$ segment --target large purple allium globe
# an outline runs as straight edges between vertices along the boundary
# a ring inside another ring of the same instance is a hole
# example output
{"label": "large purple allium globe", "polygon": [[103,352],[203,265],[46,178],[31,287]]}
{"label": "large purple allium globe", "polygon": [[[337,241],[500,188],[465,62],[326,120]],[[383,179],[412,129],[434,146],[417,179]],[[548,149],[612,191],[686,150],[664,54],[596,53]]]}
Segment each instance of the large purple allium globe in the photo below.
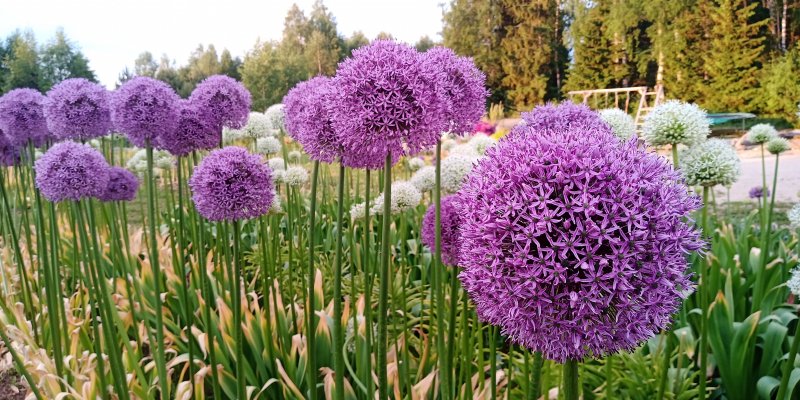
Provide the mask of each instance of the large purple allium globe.
{"label": "large purple allium globe", "polygon": [[223,127],[234,129],[240,129],[246,125],[250,110],[251,96],[248,90],[239,82],[234,79],[224,75],[215,75],[207,78],[198,84],[191,94],[189,100],[198,106],[202,112],[207,114],[215,129],[220,132]]}
{"label": "large purple allium globe", "polygon": [[434,84],[439,78],[432,68],[424,68],[420,54],[410,46],[387,40],[378,40],[353,52],[353,57],[342,62],[334,79],[337,95],[332,103],[331,116],[334,129],[340,137],[348,167],[382,169],[387,155],[392,154],[395,162],[400,155],[414,154],[437,143],[442,131],[447,128],[445,117],[446,99],[442,87]]}
{"label": "large purple allium globe", "polygon": [[688,254],[703,247],[699,233],[693,226],[690,213],[701,206],[699,199],[690,194],[682,178],[665,159],[632,142],[620,143],[599,117],[572,120],[584,106],[567,105],[539,107],[527,116],[529,121],[543,121],[545,116],[551,123],[517,128],[494,148],[474,168],[457,196],[456,209],[461,219],[460,279],[482,319],[498,326],[513,341],[556,361],[579,360],[631,349],[669,325],[686,292],[692,288],[687,265]]}
{"label": "large purple allium globe", "polygon": [[522,122],[516,126],[512,131],[519,129],[526,131],[531,129],[558,130],[571,131],[578,127],[585,129],[599,130],[612,132],[608,126],[597,113],[593,111],[586,106],[581,104],[575,104],[571,102],[565,102],[559,105],[551,104],[536,107],[533,111],[521,113]]}
{"label": "large purple allium globe", "polygon": [[100,85],[83,78],[73,78],[60,82],[49,91],[44,106],[44,112],[50,132],[58,139],[87,140],[106,135],[111,130],[111,115],[109,101],[109,92]]}
{"label": "large purple allium globe", "polygon": [[85,198],[102,196],[105,191],[109,181],[109,166],[103,156],[96,150],[87,145],[68,141],[55,144],[35,162],[35,182],[44,197],[53,202],[72,200],[76,201]]}
{"label": "large purple allium globe", "polygon": [[128,170],[120,167],[109,167],[109,181],[102,195],[98,196],[98,199],[104,202],[123,201],[131,201],[135,199],[139,186],[139,181],[135,174]]}
{"label": "large purple allium globe", "polygon": [[0,130],[0,167],[6,167],[13,166],[18,164],[20,160],[20,150],[17,146],[13,145],[7,135],[4,134],[2,130]]}
{"label": "large purple allium globe", "polygon": [[177,125],[175,129],[170,132],[166,132],[159,136],[157,142],[157,147],[167,151],[176,156],[183,156],[187,155],[193,151],[202,149],[209,150],[219,146],[219,142],[220,138],[219,133],[214,127],[214,123],[208,114],[204,112],[194,104],[187,100],[181,100],[179,104],[179,111]]}
{"label": "large purple allium globe", "polygon": [[311,159],[323,162],[330,163],[339,158],[342,152],[338,138],[333,128],[327,106],[335,92],[331,77],[316,77],[300,83],[290,90],[283,100],[285,116],[285,124],[288,134],[295,140],[300,143]]}
{"label": "large purple allium globe", "polygon": [[41,146],[48,137],[48,130],[43,108],[45,97],[39,92],[33,89],[22,88],[13,90],[0,97],[0,129],[6,134],[13,145],[20,147],[32,143],[36,146]]}
{"label": "large purple allium globe", "polygon": [[[456,195],[450,195],[441,199],[440,224],[441,222],[441,237],[442,251],[441,249],[442,262],[447,265],[456,266],[459,264],[459,253],[460,237],[459,233],[460,221],[460,217],[455,207]],[[435,213],[435,204],[432,204],[426,212],[423,218],[421,237],[424,244],[430,248],[432,252],[436,252],[435,237],[436,228]]]}
{"label": "large purple allium globe", "polygon": [[217,221],[225,220],[230,221],[256,217],[268,213],[274,197],[274,188],[271,171],[262,161],[260,157],[249,153],[244,148],[232,146],[210,152],[194,170],[189,182],[196,208],[199,213],[208,220]]}
{"label": "large purple allium globe", "polygon": [[463,134],[472,133],[473,129],[485,112],[486,99],[489,93],[485,86],[485,76],[475,65],[471,58],[457,56],[451,49],[443,47],[435,47],[425,52],[422,56],[427,67],[437,69],[444,72],[440,76],[439,84],[443,89],[447,98],[446,118],[449,124],[445,129],[455,134]]}
{"label": "large purple allium globe", "polygon": [[146,147],[148,142],[154,147],[159,137],[172,132],[177,124],[180,98],[171,87],[165,83],[152,78],[144,77],[135,77],[125,83],[112,94],[111,104],[112,110],[112,118],[115,128],[126,135],[135,146]]}

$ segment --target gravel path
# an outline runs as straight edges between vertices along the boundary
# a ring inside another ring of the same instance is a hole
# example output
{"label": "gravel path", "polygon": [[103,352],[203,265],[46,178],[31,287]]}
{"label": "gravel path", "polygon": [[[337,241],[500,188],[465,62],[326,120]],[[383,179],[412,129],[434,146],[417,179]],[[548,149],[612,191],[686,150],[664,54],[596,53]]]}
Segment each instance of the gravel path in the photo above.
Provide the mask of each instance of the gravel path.
{"label": "gravel path", "polygon": [[[794,203],[800,201],[800,159],[800,155],[794,154],[790,155],[785,155],[780,157],[776,198],[776,202],[787,202]],[[755,186],[762,186],[762,180],[761,158],[742,158],[742,174],[739,180],[732,186],[730,194],[731,201],[736,201],[749,200],[748,193],[750,189]],[[772,182],[775,163],[775,157],[770,155],[766,159],[768,186],[772,186]],[[727,193],[724,187],[717,187],[715,190],[717,199],[724,199]]]}

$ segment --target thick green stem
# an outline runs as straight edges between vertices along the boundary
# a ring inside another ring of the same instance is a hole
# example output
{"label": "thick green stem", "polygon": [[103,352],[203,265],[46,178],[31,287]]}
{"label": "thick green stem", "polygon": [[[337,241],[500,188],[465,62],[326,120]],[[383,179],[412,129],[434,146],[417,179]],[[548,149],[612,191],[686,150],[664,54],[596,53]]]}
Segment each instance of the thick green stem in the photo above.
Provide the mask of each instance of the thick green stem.
{"label": "thick green stem", "polygon": [[578,368],[578,361],[573,359],[568,359],[563,365],[563,373],[562,377],[563,381],[564,400],[579,400]]}
{"label": "thick green stem", "polygon": [[496,366],[497,354],[496,344],[497,340],[496,333],[496,327],[493,325],[489,325],[489,339],[490,377],[490,400],[496,400],[497,396],[497,364]]}
{"label": "thick green stem", "polygon": [[187,335],[187,342],[189,361],[189,376],[194,377],[194,367],[193,332],[192,334],[193,318],[192,307],[189,294],[190,290],[189,286],[190,284],[191,274],[187,274],[186,269],[186,251],[185,230],[183,180],[182,159],[178,159],[177,165],[178,187],[178,218],[177,241],[177,246],[179,266],[176,270],[180,277],[182,284],[182,294],[184,298],[184,318],[185,328]]}
{"label": "thick green stem", "polygon": [[677,144],[673,144],[671,147],[672,152],[673,164],[675,170],[679,169],[679,160],[678,149]]}
{"label": "thick green stem", "polygon": [[381,259],[379,276],[380,282],[378,312],[378,341],[377,345],[378,391],[378,400],[388,400],[388,393],[387,356],[388,349],[387,342],[387,319],[389,290],[390,242],[389,236],[390,232],[391,216],[391,177],[392,159],[391,154],[387,154],[384,169],[383,196],[382,231],[381,254]]}
{"label": "thick green stem", "polygon": [[370,207],[370,194],[371,178],[370,169],[365,170],[365,197],[364,234],[364,296],[365,306],[364,317],[367,322],[367,326],[365,338],[365,351],[367,354],[364,380],[366,383],[368,393],[373,394],[372,363],[373,338],[372,319],[372,283],[374,276],[371,269],[371,259],[370,244],[371,230]]}
{"label": "thick green stem", "polygon": [[782,370],[781,381],[776,399],[780,400],[785,398],[786,392],[788,388],[788,384],[789,378],[794,367],[796,356],[798,352],[798,347],[800,347],[800,332],[796,331],[791,345],[788,359],[785,361]]}
{"label": "thick green stem", "polygon": [[245,378],[245,373],[244,373],[246,361],[243,354],[244,342],[242,320],[243,312],[244,308],[242,304],[242,267],[240,243],[240,221],[234,219],[233,223],[233,252],[234,286],[234,293],[232,293],[234,306],[234,326],[236,341],[235,348],[236,356],[237,399],[246,399]]}
{"label": "thick green stem", "polygon": [[433,263],[433,286],[435,298],[437,325],[436,345],[438,357],[438,362],[440,371],[439,375],[441,383],[441,392],[443,399],[447,400],[451,398],[450,381],[451,373],[449,353],[445,343],[446,330],[445,325],[444,273],[442,269],[441,246],[441,140],[437,142],[436,150],[435,183],[433,192],[435,211],[435,251]]}
{"label": "thick green stem", "polygon": [[308,374],[309,400],[315,400],[317,397],[317,378],[315,334],[316,327],[315,310],[315,301],[314,284],[316,271],[314,264],[315,232],[315,222],[317,198],[317,193],[319,173],[319,161],[315,161],[313,168],[311,180],[311,186],[309,220],[309,225],[308,229],[309,235],[309,248],[308,252],[309,256],[309,261],[307,273],[308,282],[307,287],[308,292],[307,297],[307,307],[306,330],[308,354]]}
{"label": "thick green stem", "polygon": [[667,385],[669,369],[671,365],[671,356],[672,350],[671,343],[669,339],[670,332],[664,332],[662,335],[663,346],[662,349],[662,362],[657,398],[660,400],[664,399],[665,394]]}
{"label": "thick green stem", "polygon": [[[342,324],[343,307],[342,294],[342,253],[343,217],[345,182],[345,166],[340,163],[337,197],[337,209],[335,255],[334,280],[334,292],[333,296],[334,308],[334,368],[335,372],[334,379],[334,400],[344,400],[344,376],[345,372],[344,359],[344,332]],[[357,330],[357,325],[354,325],[354,330]],[[311,291],[311,285],[309,285]]]}
{"label": "thick green stem", "polygon": [[[698,283],[697,290],[697,294],[699,298],[700,310],[702,310],[701,327],[701,338],[699,347],[700,367],[699,386],[698,393],[701,400],[706,398],[706,376],[708,357],[707,351],[708,341],[707,299],[706,294],[704,290],[708,283],[704,273],[706,263],[705,260],[699,260],[697,274],[697,279]],[[708,202],[710,187],[704,185],[703,190],[703,207],[701,213],[701,220],[704,236],[708,236],[709,232],[708,209]]]}
{"label": "thick green stem", "polygon": [[[761,264],[763,269],[766,269],[766,266],[769,259],[771,232],[772,219],[777,189],[777,184],[779,160],[779,155],[776,155],[774,172],[770,203],[768,207],[766,207],[766,203],[763,209],[766,214],[765,224],[762,231],[761,244]],[[766,202],[766,190],[764,191],[764,198]],[[765,290],[768,288],[763,288],[762,292]]]}
{"label": "thick green stem", "polygon": [[166,360],[164,345],[164,332],[163,313],[161,299],[161,276],[158,252],[158,243],[156,227],[156,209],[155,200],[156,192],[153,172],[154,168],[153,163],[153,149],[148,139],[146,144],[147,166],[147,191],[149,236],[148,241],[148,247],[150,251],[150,261],[153,277],[153,295],[154,307],[156,316],[155,320],[156,328],[156,341],[150,343],[155,349],[155,360],[159,378],[160,396],[163,399],[168,399],[170,391],[167,377]]}
{"label": "thick green stem", "polygon": [[542,378],[542,371],[544,362],[543,357],[541,352],[534,352],[531,382],[531,398],[538,399],[542,390],[542,386],[541,382]]}

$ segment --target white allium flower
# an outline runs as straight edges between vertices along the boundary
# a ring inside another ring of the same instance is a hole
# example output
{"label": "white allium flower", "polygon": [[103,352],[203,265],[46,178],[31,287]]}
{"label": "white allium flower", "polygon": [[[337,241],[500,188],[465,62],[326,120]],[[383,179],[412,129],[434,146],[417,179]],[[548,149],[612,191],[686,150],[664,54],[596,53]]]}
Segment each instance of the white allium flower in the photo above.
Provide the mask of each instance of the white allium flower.
{"label": "white allium flower", "polygon": [[266,137],[261,137],[256,140],[256,151],[261,154],[268,155],[276,154],[281,152],[282,146],[280,140],[274,137],[268,136]]}
{"label": "white allium flower", "polygon": [[726,141],[719,139],[710,139],[706,141],[691,147],[682,152],[680,166],[687,180],[687,184],[691,186],[698,185],[706,186],[727,185],[734,183],[740,176],[740,160],[733,147]]}
{"label": "white allium flower", "polygon": [[448,152],[448,156],[454,155],[458,155],[476,158],[481,156],[481,152],[480,154],[475,147],[468,143],[463,144],[459,144],[451,148]]}
{"label": "white allium flower", "polygon": [[794,296],[800,296],[800,267],[795,267],[791,272],[791,277],[786,284],[789,289]]}
{"label": "white allium flower", "polygon": [[162,150],[153,150],[154,165],[155,167],[164,170],[168,170],[172,168],[175,164],[175,159],[169,152]]}
{"label": "white allium flower", "polygon": [[240,129],[231,129],[223,126],[222,134],[222,138],[223,144],[228,145],[233,143],[244,138],[245,136],[244,131]]}
{"label": "white allium flower", "polygon": [[787,216],[791,226],[794,228],[800,228],[800,203],[793,205],[793,207],[787,212]]}
{"label": "white allium flower", "polygon": [[458,144],[455,140],[451,139],[443,139],[441,145],[441,149],[444,151],[448,151]]}
{"label": "white allium flower", "polygon": [[654,108],[645,118],[643,128],[643,138],[648,145],[653,146],[684,144],[690,146],[704,141],[710,132],[710,122],[706,116],[706,112],[695,104],[685,103],[675,100],[671,100]]}
{"label": "white allium flower", "polygon": [[614,135],[624,141],[626,141],[636,135],[636,127],[634,119],[628,114],[622,110],[615,108],[605,109],[598,112],[600,116],[611,128]]}
{"label": "white allium flower", "polygon": [[288,153],[288,157],[289,161],[294,162],[298,162],[300,161],[302,157],[302,153],[300,151],[294,150],[295,151],[291,151]]}
{"label": "white allium flower", "polygon": [[776,136],[768,141],[766,144],[766,147],[769,153],[777,155],[786,151],[790,150],[790,145],[787,139]]}
{"label": "white allium flower", "polygon": [[299,186],[303,185],[308,181],[309,177],[307,170],[305,168],[298,166],[291,166],[285,170],[283,174],[283,182],[291,186]]}
{"label": "white allium flower", "polygon": [[467,156],[465,155],[455,154],[443,159],[441,163],[441,188],[444,193],[456,193],[460,188],[465,178],[471,171],[476,161],[476,157]]}
{"label": "white allium flower", "polygon": [[[142,176],[147,172],[147,157],[145,149],[139,149],[128,161],[126,164],[126,168]],[[153,155],[154,173],[160,173],[160,170],[167,170],[171,169],[175,161],[172,155],[166,151],[160,150],[153,150]]]}
{"label": "white allium flower", "polygon": [[273,157],[275,158],[271,158],[267,161],[268,165],[273,172],[276,171],[281,171],[286,169],[286,164],[283,158],[279,157]]}
{"label": "white allium flower", "polygon": [[745,137],[748,142],[755,144],[764,144],[768,142],[772,139],[778,136],[777,130],[773,126],[769,124],[756,124],[749,129]]}
{"label": "white allium flower", "polygon": [[98,150],[101,146],[101,141],[97,139],[92,139],[90,140],[89,141],[89,145],[94,148]]}
{"label": "white allium flower", "polygon": [[241,130],[244,136],[255,138],[263,138],[274,134],[271,123],[271,120],[263,113],[255,112],[250,112],[246,126]]}
{"label": "white allium flower", "polygon": [[435,166],[426,166],[415,172],[410,181],[419,191],[424,192],[428,192],[434,189],[435,183]]}
{"label": "white allium flower", "polygon": [[362,219],[365,217],[366,213],[366,203],[361,203],[355,204],[351,207],[350,212],[349,212],[352,219]]}
{"label": "white allium flower", "polygon": [[412,172],[416,171],[425,166],[425,162],[423,159],[418,157],[414,157],[407,160],[409,168]]}
{"label": "white allium flower", "polygon": [[478,155],[483,156],[488,148],[494,146],[497,142],[497,140],[489,136],[484,134],[478,133],[473,136],[468,142],[471,147],[476,151]]}
{"label": "white allium flower", "polygon": [[279,214],[283,212],[280,194],[276,191],[275,190],[273,200],[270,207],[269,212],[270,213],[275,214]]}
{"label": "white allium flower", "polygon": [[[390,206],[391,214],[397,214],[411,209],[419,204],[422,199],[422,194],[412,183],[405,181],[398,181],[391,184],[391,202]],[[383,213],[384,199],[383,193],[382,193],[376,197],[374,206],[371,209],[372,212],[379,215]]]}
{"label": "white allium flower", "polygon": [[265,114],[269,122],[270,132],[271,130],[271,135],[276,136],[280,135],[281,133],[285,131],[285,119],[284,104],[275,104],[266,109]]}

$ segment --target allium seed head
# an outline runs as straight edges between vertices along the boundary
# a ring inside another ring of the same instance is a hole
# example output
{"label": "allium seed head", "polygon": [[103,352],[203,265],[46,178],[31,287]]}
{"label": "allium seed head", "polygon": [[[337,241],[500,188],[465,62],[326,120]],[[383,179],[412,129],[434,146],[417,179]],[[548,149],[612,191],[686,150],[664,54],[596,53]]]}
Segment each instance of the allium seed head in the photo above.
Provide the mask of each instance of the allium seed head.
{"label": "allium seed head", "polygon": [[271,136],[267,136],[256,139],[256,150],[259,154],[270,155],[277,154],[281,152],[282,146],[280,140],[276,138]]}
{"label": "allium seed head", "polygon": [[435,172],[436,170],[434,166],[425,166],[415,172],[410,181],[419,191],[423,192],[427,192],[432,191],[435,185]]}
{"label": "allium seed head", "polygon": [[784,138],[780,137],[776,137],[769,140],[766,145],[768,152],[774,155],[778,155],[791,149],[791,147],[788,140]]}
{"label": "allium seed head", "polygon": [[763,123],[754,125],[749,129],[745,137],[747,141],[753,144],[764,144],[768,142],[772,139],[778,137],[778,132],[772,125]]}
{"label": "allium seed head", "polygon": [[609,125],[615,135],[621,140],[626,141],[636,135],[636,127],[634,119],[628,114],[622,110],[615,108],[607,109],[599,111],[600,118]]}
{"label": "allium seed head", "polygon": [[733,184],[740,176],[740,160],[733,147],[726,141],[719,139],[710,139],[706,141],[693,146],[683,151],[680,160],[680,168],[687,180],[687,184],[692,186],[696,185],[709,186],[721,185],[725,186]]}
{"label": "allium seed head", "polygon": [[646,143],[650,146],[675,145],[682,144],[691,146],[704,141],[710,132],[710,124],[705,111],[695,104],[685,103],[675,100],[671,100],[654,108],[644,119],[643,132],[643,137]]}
{"label": "allium seed head", "polygon": [[459,190],[466,177],[471,171],[477,160],[477,158],[458,154],[454,154],[442,160],[441,165],[441,190],[447,193],[454,193]]}
{"label": "allium seed head", "polygon": [[[390,214],[397,214],[411,209],[417,206],[420,202],[422,198],[422,194],[414,185],[409,182],[403,181],[392,182],[391,189],[391,195]],[[375,199],[374,204],[371,209],[371,212],[377,215],[383,215],[384,197],[382,192]]]}

